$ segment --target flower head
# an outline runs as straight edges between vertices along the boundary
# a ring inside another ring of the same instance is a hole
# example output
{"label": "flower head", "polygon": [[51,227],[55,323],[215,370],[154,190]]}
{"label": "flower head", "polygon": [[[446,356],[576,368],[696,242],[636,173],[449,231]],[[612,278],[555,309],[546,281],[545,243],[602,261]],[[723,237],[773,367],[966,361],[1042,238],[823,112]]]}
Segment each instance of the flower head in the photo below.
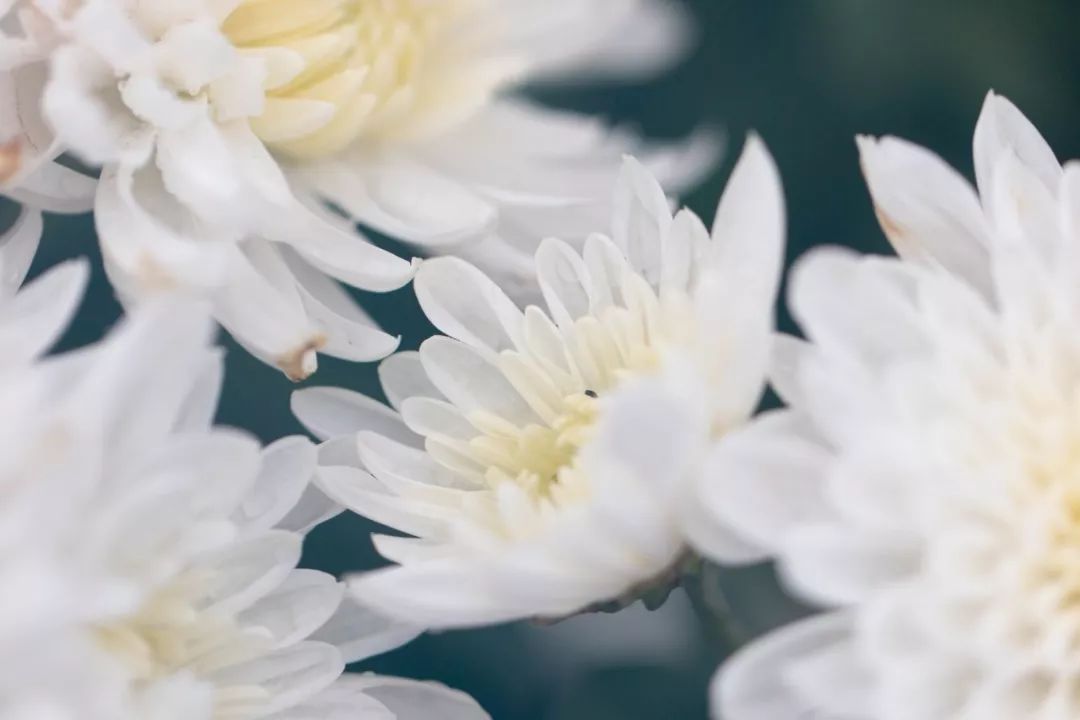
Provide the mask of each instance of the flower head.
{"label": "flower head", "polygon": [[436,686],[373,678],[340,678],[344,664],[399,645],[416,635],[414,628],[385,620],[343,598],[343,588],[328,574],[297,569],[304,531],[339,510],[311,485],[316,449],[304,438],[287,438],[264,448],[248,435],[211,425],[221,378],[220,354],[209,347],[209,319],[196,308],[154,304],[142,308],[103,344],[0,374],[6,400],[0,419],[0,436],[6,450],[0,462],[0,575],[11,592],[0,625],[0,658],[9,670],[0,684],[0,708],[6,717],[252,720],[286,713],[333,718],[346,700],[357,715],[415,717],[433,707],[456,706],[470,719],[487,717],[468,700]]}
{"label": "flower head", "polygon": [[[719,710],[726,719],[755,718],[772,706],[781,718],[812,710],[828,717],[951,719],[1069,718],[1080,712],[1078,608],[1077,419],[1080,356],[1077,351],[1080,166],[1061,167],[1038,132],[1007,100],[991,94],[975,132],[977,192],[933,154],[893,138],[861,141],[863,165],[884,229],[906,259],[860,258],[837,251],[820,251],[804,261],[794,276],[791,304],[810,342],[783,341],[773,382],[791,407],[722,442],[702,498],[721,525],[764,553],[777,556],[788,583],[802,596],[832,612],[780,632],[737,659],[717,682]],[[701,545],[720,559],[731,559],[725,548],[706,542]],[[729,479],[740,473],[758,482],[737,487]]]}
{"label": "flower head", "polygon": [[[650,48],[678,46],[676,12],[662,0],[526,3],[515,0],[234,0],[82,0],[74,4],[21,0],[20,7],[45,23],[50,35],[49,70],[28,83],[11,107],[43,117],[59,148],[103,167],[95,205],[98,230],[111,279],[126,302],[182,288],[212,301],[216,318],[251,352],[299,380],[314,372],[318,352],[358,362],[382,358],[397,348],[396,339],[380,331],[335,282],[382,293],[408,283],[415,266],[367,242],[350,220],[426,247],[467,240],[475,256],[505,269],[526,265],[534,247],[513,248],[520,234],[575,217],[574,234],[606,206],[608,185],[633,138],[614,139],[598,125],[500,99],[520,79],[571,70],[562,63],[574,57],[597,62],[617,29],[639,17],[669,31],[622,35],[637,39],[634,69],[643,57],[665,62],[670,53]],[[688,179],[713,161],[710,147],[692,157],[664,152],[654,158],[676,179]]]}
{"label": "flower head", "polygon": [[[689,210],[673,217],[659,184],[636,162],[628,159],[618,187],[612,237],[592,235],[580,253],[559,240],[544,241],[537,252],[537,280],[548,307],[520,310],[487,276],[461,259],[428,260],[416,278],[416,293],[429,319],[446,335],[427,340],[418,353],[402,353],[383,362],[383,385],[395,411],[340,389],[314,389],[295,394],[294,411],[318,436],[335,438],[332,457],[320,471],[321,487],[354,510],[417,538],[377,537],[379,551],[400,565],[356,580],[353,591],[382,612],[428,626],[445,627],[487,623],[525,617],[560,617],[607,601],[630,600],[671,573],[685,549],[678,516],[683,478],[711,438],[741,425],[755,408],[762,388],[782,246],[783,210],[778,176],[761,142],[751,138],[719,208],[712,235]],[[671,387],[657,379],[678,374]]]}

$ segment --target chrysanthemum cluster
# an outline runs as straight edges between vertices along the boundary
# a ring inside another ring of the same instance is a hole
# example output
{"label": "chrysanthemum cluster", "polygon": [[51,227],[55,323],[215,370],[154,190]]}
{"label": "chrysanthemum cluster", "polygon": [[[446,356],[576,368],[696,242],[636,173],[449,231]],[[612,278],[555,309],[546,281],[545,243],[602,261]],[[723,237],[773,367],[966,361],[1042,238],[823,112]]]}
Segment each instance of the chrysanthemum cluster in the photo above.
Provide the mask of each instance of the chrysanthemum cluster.
{"label": "chrysanthemum cluster", "polygon": [[[489,717],[472,698],[434,683],[344,672],[346,666],[407,643],[422,632],[656,605],[704,564],[776,563],[786,589],[821,612],[755,641],[735,654],[713,682],[713,713],[724,720],[1074,720],[1080,716],[1080,166],[1062,164],[1015,106],[991,93],[974,134],[976,189],[930,152],[896,138],[857,139],[875,211],[899,257],[861,257],[838,248],[813,251],[791,274],[789,305],[807,339],[778,334],[773,323],[785,256],[786,208],[778,169],[763,140],[749,134],[709,226],[668,194],[696,181],[717,159],[711,130],[666,145],[513,95],[527,84],[649,76],[677,60],[692,35],[676,3],[659,0],[0,0],[0,257],[0,715],[3,720],[476,720]],[[292,411],[320,444],[298,435],[267,443],[214,422],[225,371],[215,327],[296,381],[315,373],[318,353],[356,362],[376,360],[385,401],[337,387],[308,387],[292,395]],[[79,349],[51,353],[73,321],[93,268],[84,260],[31,272],[48,213],[93,213],[106,275],[127,312],[107,337]],[[389,529],[372,540],[389,565],[344,579],[299,566],[306,533],[349,508]],[[409,285],[436,333],[411,352],[369,318],[347,286],[381,293]],[[785,407],[758,413],[769,384]]]}

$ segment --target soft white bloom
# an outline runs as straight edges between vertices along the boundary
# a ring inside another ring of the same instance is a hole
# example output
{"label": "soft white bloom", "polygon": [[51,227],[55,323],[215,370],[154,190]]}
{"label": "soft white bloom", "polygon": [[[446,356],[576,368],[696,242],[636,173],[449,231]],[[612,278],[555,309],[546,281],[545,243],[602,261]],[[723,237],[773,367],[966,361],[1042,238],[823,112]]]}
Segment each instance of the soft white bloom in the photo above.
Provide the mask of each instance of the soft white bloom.
{"label": "soft white bloom", "polygon": [[343,598],[344,588],[327,574],[297,568],[304,531],[339,510],[310,485],[316,461],[315,447],[306,438],[286,438],[265,448],[241,432],[211,426],[222,376],[220,354],[209,347],[210,319],[194,308],[146,305],[103,344],[1,374],[0,455],[0,578],[5,589],[0,604],[0,715],[6,719],[205,720],[392,718],[423,720],[451,709],[459,717],[481,720],[487,716],[469,700],[440,686],[367,676],[340,678],[344,664],[394,647],[416,635],[414,628],[389,621]]}
{"label": "soft white bloom", "polygon": [[[51,19],[50,31],[60,36],[47,82],[38,87],[46,118],[67,149],[104,168],[96,203],[97,224],[111,278],[125,300],[180,286],[210,297],[216,318],[252,353],[299,379],[315,370],[317,351],[355,361],[379,359],[396,349],[397,339],[378,330],[334,280],[371,291],[390,291],[410,281],[414,265],[376,247],[355,231],[351,219],[433,251],[467,252],[507,271],[520,272],[535,250],[535,239],[558,230],[581,238],[605,210],[621,153],[635,148],[638,140],[587,118],[547,111],[504,95],[522,82],[576,74],[586,67],[635,73],[670,62],[685,33],[683,18],[669,0],[253,0],[21,0],[22,5]],[[654,160],[672,180],[688,180],[710,165],[715,154],[708,140],[656,153]],[[328,201],[350,221],[326,209]],[[20,109],[38,98],[21,98]]]}
{"label": "soft white bloom", "polygon": [[[716,712],[726,720],[785,720],[796,717],[880,720],[1062,720],[1080,716],[1080,405],[1080,165],[1061,166],[1037,131],[1009,101],[990,95],[975,132],[974,152],[978,192],[934,154],[895,138],[860,140],[864,170],[884,229],[905,259],[861,258],[839,250],[818,250],[794,274],[790,301],[809,342],[784,340],[772,380],[790,407],[724,439],[712,460],[701,498],[720,527],[777,559],[791,589],[829,612],[764,639],[737,657],[716,681]],[[705,539],[701,548],[721,560],[734,559],[724,544]]]}
{"label": "soft white bloom", "polygon": [[783,244],[784,216],[782,193],[775,166],[760,140],[751,138],[721,202],[711,234],[690,210],[673,216],[661,187],[638,162],[628,160],[618,185],[612,236],[592,234],[581,253],[559,239],[542,242],[536,255],[537,277],[548,311],[533,305],[522,311],[482,271],[455,257],[426,261],[414,282],[419,301],[431,322],[445,334],[425,341],[419,352],[394,355],[380,366],[383,388],[394,409],[349,391],[327,388],[300,391],[294,395],[294,412],[316,436],[329,440],[319,474],[320,487],[349,508],[417,538],[376,537],[377,549],[400,566],[359,577],[351,587],[357,598],[386,614],[433,628],[474,625],[528,617],[560,617],[606,601],[625,602],[670,579],[686,549],[679,517],[684,478],[711,439],[744,423],[756,406],[763,386]]}

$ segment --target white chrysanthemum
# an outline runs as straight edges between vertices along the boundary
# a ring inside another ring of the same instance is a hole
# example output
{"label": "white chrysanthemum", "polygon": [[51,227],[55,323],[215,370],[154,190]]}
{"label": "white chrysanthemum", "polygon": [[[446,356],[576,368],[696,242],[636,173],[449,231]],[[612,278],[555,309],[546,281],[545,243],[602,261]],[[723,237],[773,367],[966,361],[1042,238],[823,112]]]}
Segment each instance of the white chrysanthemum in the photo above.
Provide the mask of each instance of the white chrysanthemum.
{"label": "white chrysanthemum", "polygon": [[[673,218],[661,186],[636,162],[628,161],[618,186],[612,238],[593,234],[580,254],[562,241],[546,240],[537,251],[537,279],[548,309],[519,309],[486,275],[460,259],[440,258],[424,263],[414,284],[427,317],[446,335],[427,340],[418,353],[401,353],[383,362],[382,383],[394,410],[356,394],[336,389],[307,389],[294,395],[294,411],[315,435],[335,439],[319,472],[321,487],[349,508],[417,538],[377,537],[377,548],[399,566],[360,577],[352,587],[357,597],[392,616],[431,627],[466,626],[534,616],[560,617],[599,603],[632,600],[673,573],[686,547],[678,520],[683,478],[711,437],[741,425],[753,411],[762,389],[783,242],[783,207],[778,175],[763,144],[751,139],[719,207],[712,236],[697,217],[685,209]],[[636,383],[676,364],[683,371],[672,389]],[[670,415],[679,419],[673,426],[660,421]]]}
{"label": "white chrysanthemum", "polygon": [[[543,111],[499,94],[525,80],[576,72],[583,64],[633,70],[668,60],[682,33],[681,14],[666,0],[553,0],[138,0],[82,0],[72,3],[21,0],[21,5],[49,17],[60,39],[43,92],[44,113],[66,148],[104,168],[96,204],[98,228],[111,277],[125,299],[181,285],[212,297],[216,317],[247,349],[298,379],[314,371],[317,351],[358,362],[380,358],[396,349],[396,339],[381,332],[331,278],[371,291],[388,291],[408,283],[414,266],[368,243],[348,222],[324,209],[324,202],[376,229],[431,249],[471,240],[467,251],[504,269],[519,269],[535,248],[534,238],[563,227],[580,235],[607,201],[620,156],[637,142],[583,118]],[[712,161],[712,149],[695,143],[686,153],[664,151],[654,158],[673,179],[692,175]],[[618,41],[634,52],[602,52]]]}
{"label": "white chrysanthemum", "polygon": [[287,438],[262,449],[254,439],[235,431],[211,427],[221,376],[220,355],[208,346],[209,320],[203,313],[155,305],[145,307],[102,345],[0,375],[5,400],[0,425],[0,577],[6,581],[0,616],[0,716],[17,718],[239,720],[321,718],[427,718],[444,706],[477,720],[487,717],[468,699],[438,686],[372,677],[340,678],[345,663],[394,647],[416,635],[412,628],[388,621],[343,598],[343,587],[327,574],[297,568],[304,531],[338,510],[309,484],[315,468],[315,447],[305,438]]}
{"label": "white chrysanthemum", "polygon": [[[817,251],[796,271],[790,303],[810,342],[784,342],[773,381],[790,407],[725,440],[716,453],[702,500],[722,527],[777,558],[789,585],[805,599],[835,610],[766,638],[733,661],[717,680],[717,712],[727,720],[812,717],[878,720],[1063,720],[1080,716],[1080,484],[1080,344],[1080,165],[1060,166],[1049,147],[1014,106],[991,94],[975,132],[975,163],[979,193],[933,154],[897,139],[861,140],[862,162],[882,225],[905,259],[861,258],[836,250]],[[702,547],[722,560],[731,556],[720,543],[705,541]]]}

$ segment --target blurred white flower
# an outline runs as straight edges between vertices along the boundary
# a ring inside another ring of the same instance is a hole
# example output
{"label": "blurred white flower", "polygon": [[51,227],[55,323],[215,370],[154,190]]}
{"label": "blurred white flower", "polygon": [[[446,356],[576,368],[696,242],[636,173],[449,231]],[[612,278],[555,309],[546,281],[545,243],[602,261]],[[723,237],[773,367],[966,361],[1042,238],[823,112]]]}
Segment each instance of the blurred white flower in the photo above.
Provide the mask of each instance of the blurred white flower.
{"label": "blurred white flower", "polygon": [[[317,351],[355,361],[379,359],[396,349],[397,340],[379,330],[333,279],[367,290],[389,291],[410,281],[414,265],[372,245],[324,203],[368,226],[434,251],[461,250],[505,270],[520,271],[535,250],[535,239],[559,229],[581,237],[606,207],[621,153],[637,148],[637,139],[585,118],[547,111],[501,95],[526,80],[573,75],[586,66],[634,74],[669,63],[684,44],[685,21],[670,0],[553,0],[363,0],[82,0],[75,4],[20,0],[27,13],[48,17],[60,45],[51,52],[51,72],[37,86],[49,124],[67,149],[104,168],[96,203],[97,222],[111,278],[123,297],[131,299],[178,287],[193,289],[212,299],[215,316],[252,353],[299,379],[315,370]],[[656,152],[654,160],[672,180],[689,180],[711,165],[715,155],[710,139]],[[30,82],[18,108],[33,106],[38,99]]]}
{"label": "blurred white flower", "polygon": [[304,531],[338,510],[309,484],[315,465],[315,447],[303,437],[286,438],[265,448],[241,432],[211,426],[222,374],[220,354],[209,347],[210,319],[196,309],[150,303],[101,345],[0,374],[4,403],[0,427],[0,580],[5,588],[0,605],[0,716],[15,718],[238,720],[260,718],[427,718],[444,706],[478,720],[487,716],[469,700],[440,686],[371,677],[340,679],[345,663],[387,650],[416,636],[413,628],[385,620],[343,598],[343,588],[329,575],[297,568]]}
{"label": "blurred white flower", "polygon": [[[777,558],[786,581],[800,596],[831,611],[778,632],[738,655],[716,680],[716,712],[726,720],[814,717],[884,720],[1063,720],[1080,716],[1080,574],[1077,550],[1080,533],[1080,427],[1077,410],[1080,390],[1080,164],[1062,168],[1043,139],[1013,105],[991,94],[979,120],[974,143],[978,193],[935,155],[895,138],[861,141],[863,167],[885,231],[907,259],[859,258],[839,250],[819,250],[801,264],[794,277],[790,303],[810,343],[789,339],[781,343],[773,381],[790,407],[722,440],[701,496],[720,529]],[[720,560],[738,559],[720,542],[703,537],[701,547]]]}
{"label": "blurred white flower", "polygon": [[400,353],[383,362],[380,377],[394,410],[355,393],[327,388],[296,392],[293,409],[311,431],[326,440],[319,485],[350,509],[417,538],[376,537],[379,552],[400,565],[358,578],[350,588],[358,599],[391,616],[431,627],[475,625],[528,617],[561,617],[607,601],[628,602],[670,579],[686,549],[678,517],[684,477],[712,437],[741,425],[753,412],[763,386],[783,244],[784,218],[782,191],[772,160],[758,138],[751,138],[720,204],[712,234],[686,209],[673,218],[661,186],[636,162],[628,159],[618,185],[613,236],[591,235],[582,254],[557,239],[542,242],[536,256],[537,279],[549,312],[532,305],[523,312],[481,271],[459,259],[441,258],[424,263],[414,285],[425,314],[445,335],[427,340],[418,353]]}

